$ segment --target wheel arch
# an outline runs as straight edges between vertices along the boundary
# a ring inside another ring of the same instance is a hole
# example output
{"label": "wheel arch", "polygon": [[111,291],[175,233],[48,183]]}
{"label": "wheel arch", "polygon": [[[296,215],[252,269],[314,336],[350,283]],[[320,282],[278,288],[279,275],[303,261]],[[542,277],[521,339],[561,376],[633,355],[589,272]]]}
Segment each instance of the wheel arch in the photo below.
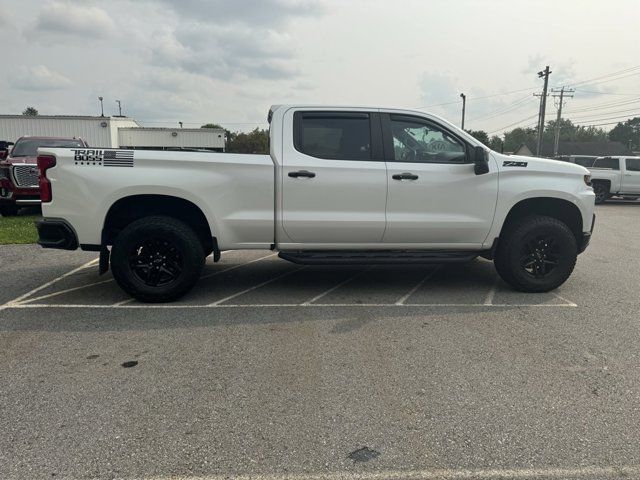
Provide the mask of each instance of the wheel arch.
{"label": "wheel arch", "polygon": [[153,194],[136,194],[123,197],[114,202],[106,213],[102,233],[102,245],[112,245],[115,238],[125,227],[134,221],[149,216],[162,215],[171,217],[181,221],[192,227],[200,239],[207,254],[217,250],[217,243],[205,214],[196,204],[181,197],[171,195]]}
{"label": "wheel arch", "polygon": [[512,225],[519,220],[531,215],[542,215],[554,218],[561,221],[567,225],[574,235],[578,244],[582,242],[583,222],[582,213],[578,207],[570,201],[564,199],[553,197],[534,197],[521,200],[512,206],[507,215],[500,231],[500,237]]}

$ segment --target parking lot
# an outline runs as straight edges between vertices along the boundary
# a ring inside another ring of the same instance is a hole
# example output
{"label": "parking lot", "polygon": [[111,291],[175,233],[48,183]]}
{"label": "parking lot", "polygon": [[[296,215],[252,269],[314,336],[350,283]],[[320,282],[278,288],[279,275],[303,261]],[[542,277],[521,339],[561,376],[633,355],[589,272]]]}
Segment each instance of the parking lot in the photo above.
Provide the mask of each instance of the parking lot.
{"label": "parking lot", "polygon": [[640,478],[640,363],[639,359],[640,205],[636,202],[612,202],[599,207],[593,240],[567,284],[548,294],[526,294],[513,291],[497,277],[491,262],[479,259],[467,265],[417,266],[300,266],[283,261],[268,251],[231,251],[215,264],[209,259],[198,286],[179,303],[148,305],[133,301],[117,287],[110,274],[98,277],[95,253],[46,251],[32,245],[0,247],[2,284],[0,314],[0,478],[212,478],[267,478],[272,479],[377,478]]}

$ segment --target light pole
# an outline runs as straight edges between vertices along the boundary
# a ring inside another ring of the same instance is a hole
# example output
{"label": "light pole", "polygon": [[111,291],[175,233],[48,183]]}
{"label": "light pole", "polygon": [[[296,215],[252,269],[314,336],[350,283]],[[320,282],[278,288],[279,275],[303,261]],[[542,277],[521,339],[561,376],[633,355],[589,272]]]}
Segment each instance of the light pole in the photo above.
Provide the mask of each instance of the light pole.
{"label": "light pole", "polygon": [[103,97],[101,96],[99,96],[98,99],[100,101],[101,111],[101,117],[104,117],[103,104]]}
{"label": "light pole", "polygon": [[466,98],[466,95],[463,93],[461,93],[460,96],[462,99],[462,119],[461,126],[462,130],[464,130],[465,118]]}
{"label": "light pole", "polygon": [[183,128],[183,122],[181,121],[178,122],[180,126],[180,128]]}
{"label": "light pole", "polygon": [[119,100],[114,100],[118,103],[119,115],[121,118],[122,116],[121,101]]}

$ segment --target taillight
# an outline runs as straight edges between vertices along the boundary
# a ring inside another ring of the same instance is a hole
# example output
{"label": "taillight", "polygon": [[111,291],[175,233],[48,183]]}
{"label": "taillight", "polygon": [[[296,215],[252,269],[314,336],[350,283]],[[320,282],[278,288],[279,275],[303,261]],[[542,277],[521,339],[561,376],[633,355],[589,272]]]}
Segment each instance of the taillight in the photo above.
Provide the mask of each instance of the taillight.
{"label": "taillight", "polygon": [[52,199],[52,192],[51,185],[50,181],[46,178],[46,173],[48,169],[54,167],[56,164],[56,157],[49,155],[42,155],[37,157],[37,163],[39,171],[39,181],[40,197],[42,202],[50,202]]}

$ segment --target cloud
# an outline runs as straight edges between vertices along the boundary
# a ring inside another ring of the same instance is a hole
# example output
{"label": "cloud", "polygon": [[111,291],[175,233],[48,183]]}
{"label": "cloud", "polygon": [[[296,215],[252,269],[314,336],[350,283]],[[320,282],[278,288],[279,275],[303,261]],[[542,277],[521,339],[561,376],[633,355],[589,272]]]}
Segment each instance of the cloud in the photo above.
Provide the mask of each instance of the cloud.
{"label": "cloud", "polygon": [[35,66],[19,66],[12,70],[12,74],[9,78],[9,82],[10,86],[18,90],[35,91],[42,91],[63,89],[72,85],[72,81],[63,75],[51,70],[44,65],[39,65]]}
{"label": "cloud", "polygon": [[236,0],[232,1],[226,0],[156,0],[172,9],[177,15],[201,21],[224,25],[231,23],[240,23],[254,26],[271,27],[281,25],[292,17],[303,16],[311,16],[321,14],[324,10],[318,1],[314,0]]}
{"label": "cloud", "polygon": [[[78,3],[72,3],[54,2],[45,7],[37,16],[33,30],[37,34],[43,34],[49,37],[54,36],[62,38],[67,37],[82,37],[84,41],[98,38],[107,38],[113,35],[116,30],[114,22],[106,11],[96,6],[89,6]],[[30,28],[28,35],[32,33]]]}
{"label": "cloud", "polygon": [[201,23],[188,23],[173,30],[165,29],[156,33],[152,46],[152,63],[157,66],[180,68],[184,71],[218,79],[231,80],[240,78],[281,79],[296,76],[298,71],[291,45],[292,41],[288,35],[270,30],[257,31],[247,26],[232,26],[216,27]]}

